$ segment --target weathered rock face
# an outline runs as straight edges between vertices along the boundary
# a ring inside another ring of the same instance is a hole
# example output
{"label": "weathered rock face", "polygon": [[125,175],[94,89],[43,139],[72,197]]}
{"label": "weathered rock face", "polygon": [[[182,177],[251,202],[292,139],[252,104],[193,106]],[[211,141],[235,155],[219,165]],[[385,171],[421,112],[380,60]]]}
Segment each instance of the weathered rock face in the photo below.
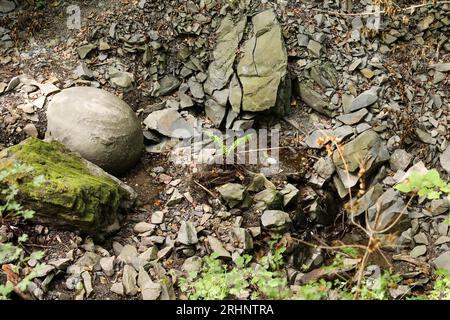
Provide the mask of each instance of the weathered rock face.
{"label": "weathered rock face", "polygon": [[70,149],[79,153],[86,159],[94,163],[109,172],[116,174],[122,173],[129,169],[139,160],[143,147],[143,136],[140,123],[132,109],[124,102],[115,96],[105,91],[98,89],[86,87],[75,87],[64,90],[55,96],[48,106],[47,115],[48,122],[47,131],[47,137],[61,142]]}
{"label": "weathered rock face", "polygon": [[287,54],[280,26],[273,11],[268,10],[258,14],[252,18],[253,26],[253,35],[247,42],[244,49],[245,53],[238,65],[237,71],[237,75],[242,85],[242,110],[255,112],[268,110],[274,107],[283,112],[289,105],[290,91],[290,82],[288,78],[287,67]]}
{"label": "weathered rock face", "polygon": [[333,115],[331,110],[328,109],[329,103],[324,95],[315,90],[311,82],[305,82],[299,84],[299,88],[300,96],[305,103],[310,107],[316,111],[322,114],[330,117]]}
{"label": "weathered rock face", "polygon": [[327,89],[336,89],[338,86],[338,74],[332,63],[326,62],[326,63],[314,65],[309,72],[305,72],[304,78],[301,82],[300,80],[298,89],[300,96],[304,103],[316,111],[326,116],[331,117],[336,113],[335,110],[330,100],[325,93]]}
{"label": "weathered rock face", "polygon": [[[31,171],[9,176],[0,183],[7,186],[14,184],[18,185],[19,192],[18,197],[25,207],[30,208],[36,211],[34,219],[40,223],[81,231],[96,235],[113,231],[119,227],[118,218],[121,209],[131,208],[137,196],[132,189],[100,168],[68,150],[65,146],[56,141],[50,143],[34,138],[29,138],[20,144],[3,150],[0,154],[0,171],[18,165],[29,166]],[[36,183],[36,177],[40,177],[41,183]]]}
{"label": "weathered rock face", "polygon": [[448,172],[450,172],[450,145],[442,154],[440,157],[440,163],[443,168]]}
{"label": "weathered rock face", "polygon": [[[226,116],[226,107],[230,106],[236,120],[241,111],[260,112],[269,110],[281,115],[287,113],[290,104],[291,90],[291,83],[287,68],[287,53],[280,25],[273,10],[266,10],[252,17],[252,32],[242,49],[243,55],[237,56],[237,52],[244,34],[247,20],[245,16],[234,22],[229,16],[224,18],[217,32],[217,43],[213,55],[214,60],[209,66],[207,79],[204,86],[208,98],[206,106],[207,115],[217,127],[222,123]],[[232,121],[227,121],[227,127],[232,127]],[[237,65],[236,70],[233,65]]]}
{"label": "weathered rock face", "polygon": [[385,144],[374,130],[368,130],[361,134],[354,140],[342,146],[342,154],[344,161],[337,150],[333,153],[333,160],[340,178],[345,188],[350,188],[356,185],[359,179],[358,172],[360,169],[360,165],[363,165],[366,172],[368,173],[374,168],[383,162],[389,160],[389,153]]}
{"label": "weathered rock face", "polygon": [[236,24],[230,16],[226,16],[222,21],[220,26],[217,31],[217,40],[215,49],[213,53],[213,60],[208,69],[208,78],[205,83],[204,87],[207,94],[211,96],[213,95],[214,91],[223,89],[227,84],[233,72],[233,65],[236,58],[236,54],[238,47],[243,35],[246,24],[246,17],[243,16]]}

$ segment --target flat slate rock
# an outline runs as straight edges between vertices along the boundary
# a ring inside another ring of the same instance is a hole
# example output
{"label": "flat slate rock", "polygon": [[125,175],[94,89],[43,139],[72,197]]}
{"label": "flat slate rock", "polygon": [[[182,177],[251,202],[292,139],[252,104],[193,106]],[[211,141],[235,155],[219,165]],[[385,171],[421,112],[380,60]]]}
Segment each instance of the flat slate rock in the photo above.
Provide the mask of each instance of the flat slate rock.
{"label": "flat slate rock", "polygon": [[155,130],[164,135],[172,138],[176,138],[180,139],[192,137],[194,133],[194,129],[176,110],[172,109],[163,109],[152,113],[144,120],[144,124],[150,129]]}

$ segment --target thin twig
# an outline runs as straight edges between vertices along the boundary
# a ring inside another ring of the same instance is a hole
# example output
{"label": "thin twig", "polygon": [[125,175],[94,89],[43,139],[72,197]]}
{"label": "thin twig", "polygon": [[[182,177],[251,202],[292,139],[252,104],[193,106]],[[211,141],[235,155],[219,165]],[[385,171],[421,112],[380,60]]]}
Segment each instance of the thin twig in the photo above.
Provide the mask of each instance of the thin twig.
{"label": "thin twig", "polygon": [[393,269],[393,265],[392,264],[388,259],[384,253],[382,252],[381,248],[377,248],[377,250],[383,258],[388,265],[389,265],[390,269]]}
{"label": "thin twig", "polygon": [[[354,297],[356,300],[358,297],[360,292],[362,280],[363,279],[365,266],[371,253],[370,254],[369,246],[367,246],[367,247],[361,262],[361,265],[358,271],[358,278],[357,282],[356,291]],[[372,239],[369,239],[369,245],[370,243]]]}
{"label": "thin twig", "polygon": [[358,244],[352,245],[348,245],[330,246],[318,245],[296,238],[291,238],[294,240],[298,242],[315,248],[327,250],[335,250],[347,248],[356,248],[365,249],[368,247],[361,245],[356,245]]}
{"label": "thin twig", "polygon": [[215,194],[214,194],[208,189],[202,185],[198,182],[194,180],[193,181],[193,182],[203,189],[205,191],[214,198],[216,198]]}
{"label": "thin twig", "polygon": [[388,231],[397,224],[400,220],[404,213],[411,203],[415,195],[412,195],[407,203],[392,224],[385,228],[385,229],[377,231],[376,232],[380,234],[384,233]]}
{"label": "thin twig", "polygon": [[[354,13],[345,13],[334,11],[329,11],[321,9],[314,9],[312,10],[316,11],[330,15],[337,16],[349,16],[347,17],[360,16],[380,15],[386,13],[386,10],[374,11],[370,12]],[[431,5],[439,6],[442,5],[446,4],[450,4],[450,1],[438,1],[440,2],[432,3],[434,2],[429,2],[425,4],[415,5],[403,8],[399,8],[399,11],[403,11],[403,12],[411,10],[412,11],[419,8],[424,7]]]}
{"label": "thin twig", "polygon": [[27,246],[33,247],[46,248],[53,248],[54,246],[41,245],[28,243],[22,243],[22,245]]}

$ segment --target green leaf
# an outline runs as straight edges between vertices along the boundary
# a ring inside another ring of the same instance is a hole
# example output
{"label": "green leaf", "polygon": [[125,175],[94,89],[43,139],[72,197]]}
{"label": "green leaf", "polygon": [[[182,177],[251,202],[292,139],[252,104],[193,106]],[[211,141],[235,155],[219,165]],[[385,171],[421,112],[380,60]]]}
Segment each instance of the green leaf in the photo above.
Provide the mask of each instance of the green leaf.
{"label": "green leaf", "polygon": [[32,219],[34,217],[34,213],[36,213],[32,210],[23,210],[20,212],[22,217],[25,219]]}
{"label": "green leaf", "polygon": [[14,288],[13,284],[11,282],[7,282],[6,285],[0,285],[0,300],[4,300],[8,299],[10,294],[13,292]]}
{"label": "green leaf", "polygon": [[409,186],[411,185],[406,183],[402,183],[397,185],[393,188],[399,191],[404,193],[408,193],[412,191],[413,190],[411,186]]}
{"label": "green leaf", "polygon": [[45,255],[45,251],[39,250],[40,251],[35,251],[31,253],[30,258],[38,261],[42,259]]}
{"label": "green leaf", "polygon": [[439,199],[441,196],[442,192],[438,191],[431,191],[427,194],[427,198],[430,200]]}
{"label": "green leaf", "polygon": [[441,185],[442,181],[440,178],[439,172],[435,169],[431,169],[433,170],[429,170],[425,175],[424,178],[430,182],[435,186],[437,186]]}
{"label": "green leaf", "polygon": [[19,243],[24,242],[28,240],[28,235],[26,234],[21,234],[23,235],[19,236],[18,241]]}
{"label": "green leaf", "polygon": [[0,247],[0,265],[8,263],[10,263],[17,260],[20,256],[23,251],[21,248],[15,246],[10,243],[5,243],[7,244],[2,244]]}
{"label": "green leaf", "polygon": [[358,250],[356,248],[350,247],[344,247],[346,248],[342,248],[342,252],[343,252],[350,256],[354,258],[358,256]]}

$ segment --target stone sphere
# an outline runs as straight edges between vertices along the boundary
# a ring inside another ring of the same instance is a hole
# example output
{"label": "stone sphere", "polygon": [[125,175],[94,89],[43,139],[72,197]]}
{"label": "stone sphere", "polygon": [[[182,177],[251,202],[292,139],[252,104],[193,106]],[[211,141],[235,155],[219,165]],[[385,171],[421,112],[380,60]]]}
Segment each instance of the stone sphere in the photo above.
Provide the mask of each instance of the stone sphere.
{"label": "stone sphere", "polygon": [[134,166],[139,159],[143,150],[143,135],[140,122],[132,109],[122,100],[110,93],[99,89],[87,87],[72,87],[64,90],[54,96],[47,109],[47,117],[48,123],[46,137],[61,142],[73,151],[78,152],[81,156],[111,173],[119,175]]}

